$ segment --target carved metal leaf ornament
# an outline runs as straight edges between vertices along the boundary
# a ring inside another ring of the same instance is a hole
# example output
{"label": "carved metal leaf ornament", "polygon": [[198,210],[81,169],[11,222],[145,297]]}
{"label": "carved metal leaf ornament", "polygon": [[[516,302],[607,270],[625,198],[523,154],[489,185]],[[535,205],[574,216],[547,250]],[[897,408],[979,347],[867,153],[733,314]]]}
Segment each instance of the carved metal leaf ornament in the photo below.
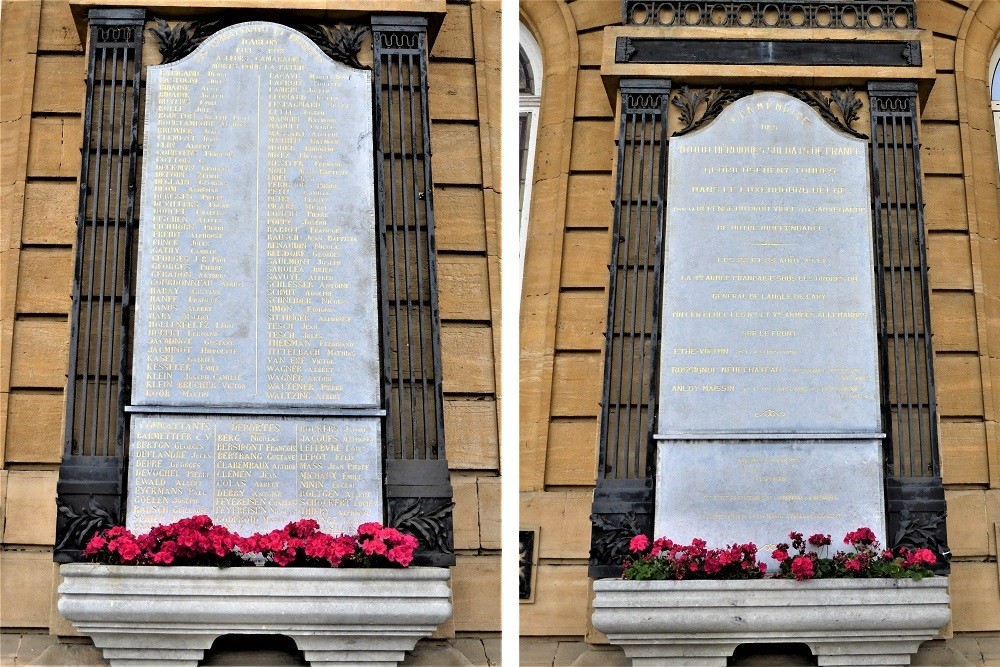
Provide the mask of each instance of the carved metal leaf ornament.
{"label": "carved metal leaf ornament", "polygon": [[314,41],[327,56],[337,61],[357,69],[362,69],[366,67],[360,63],[357,57],[367,33],[367,27],[363,25],[351,26],[344,24],[339,24],[335,27],[323,25],[307,25],[300,27],[300,31]]}
{"label": "carved metal leaf ornament", "polygon": [[163,19],[155,18],[157,26],[150,28],[150,33],[156,38],[162,58],[162,64],[172,63],[188,55],[206,39],[224,26],[221,18],[200,21],[180,22],[172,27]]}
{"label": "carved metal leaf ornament", "polygon": [[593,525],[598,532],[593,540],[590,555],[590,562],[596,564],[621,564],[628,553],[628,544],[635,535],[648,532],[649,516],[645,515],[639,516],[633,510],[621,515],[605,514],[592,514],[590,518]]}
{"label": "carved metal leaf ornament", "polygon": [[390,502],[390,510],[389,525],[399,530],[413,534],[418,538],[422,545],[431,550],[449,554],[454,552],[449,539],[451,528],[451,516],[455,503],[449,499],[439,498],[414,498],[412,499],[393,499],[397,502]]}
{"label": "carved metal leaf ornament", "polygon": [[925,512],[915,513],[905,508],[899,515],[898,526],[893,538],[893,548],[903,547],[912,548],[928,548],[935,552],[940,558],[946,562],[950,560],[950,551],[944,541],[944,532],[945,512]]}
{"label": "carved metal leaf ornament", "polygon": [[863,105],[853,89],[849,87],[845,90],[832,90],[830,98],[819,92],[794,89],[788,89],[789,94],[815,108],[825,120],[835,127],[853,136],[860,138],[866,138],[868,136],[855,130],[850,126],[859,118],[859,112]]}
{"label": "carved metal leaf ornament", "polygon": [[692,89],[684,86],[673,96],[671,102],[680,109],[680,120],[683,125],[681,129],[674,133],[674,136],[681,136],[694,130],[717,117],[728,105],[737,100],[750,94],[749,90],[724,89],[720,87],[712,89]]}
{"label": "carved metal leaf ornament", "polygon": [[79,511],[61,499],[57,499],[58,512],[67,518],[68,522],[63,525],[60,538],[55,547],[56,550],[71,549],[75,548],[82,550],[93,533],[112,526],[118,523],[110,512],[100,505],[92,496],[87,506]]}

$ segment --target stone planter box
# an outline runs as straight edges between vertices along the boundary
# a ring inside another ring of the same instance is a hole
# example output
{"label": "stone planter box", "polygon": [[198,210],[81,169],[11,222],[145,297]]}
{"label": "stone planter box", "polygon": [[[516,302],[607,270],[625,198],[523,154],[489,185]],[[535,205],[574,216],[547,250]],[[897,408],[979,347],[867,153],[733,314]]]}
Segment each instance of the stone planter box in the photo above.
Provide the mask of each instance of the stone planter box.
{"label": "stone planter box", "polygon": [[744,581],[632,581],[605,579],[595,581],[593,624],[632,659],[633,665],[692,666],[724,666],[738,645],[750,643],[802,643],[808,645],[821,665],[907,665],[921,643],[934,637],[950,620],[947,577],[930,577],[917,582],[904,579],[831,579],[797,582],[793,580],[771,579]]}
{"label": "stone planter box", "polygon": [[113,666],[154,665],[197,665],[218,636],[229,634],[279,634],[292,638],[311,665],[358,663],[396,665],[420,638],[428,636],[452,614],[448,568],[368,569],[160,567],[148,566],[115,566],[75,563],[62,565],[58,609],[81,632],[90,636]]}

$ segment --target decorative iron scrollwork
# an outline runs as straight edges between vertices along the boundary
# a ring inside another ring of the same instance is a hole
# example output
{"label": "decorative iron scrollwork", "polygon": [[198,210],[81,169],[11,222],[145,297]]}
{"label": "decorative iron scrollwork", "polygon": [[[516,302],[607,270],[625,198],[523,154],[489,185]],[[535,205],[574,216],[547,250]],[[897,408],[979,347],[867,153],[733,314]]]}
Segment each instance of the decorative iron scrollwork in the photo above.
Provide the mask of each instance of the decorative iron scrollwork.
{"label": "decorative iron scrollwork", "polygon": [[164,19],[156,18],[156,25],[149,30],[156,40],[163,64],[171,63],[181,59],[193,52],[202,42],[224,26],[221,18],[216,18],[186,22],[179,22],[172,27]]}
{"label": "decorative iron scrollwork", "polygon": [[855,130],[850,126],[859,118],[859,112],[863,104],[853,89],[849,87],[845,90],[833,90],[830,97],[825,96],[821,92],[796,89],[788,89],[789,94],[815,108],[825,120],[835,127],[853,136],[866,139],[868,136]]}
{"label": "decorative iron scrollwork", "polygon": [[65,522],[60,522],[58,540],[54,550],[62,550],[71,549],[82,550],[93,534],[98,531],[112,526],[117,523],[116,515],[101,505],[95,498],[91,497],[86,507],[78,509],[57,497],[57,508],[59,513],[65,517]]}
{"label": "decorative iron scrollwork", "polygon": [[647,514],[638,514],[632,511],[622,514],[592,514],[590,518],[593,525],[592,542],[590,554],[590,563],[596,565],[621,565],[628,553],[628,544],[636,534],[649,534],[651,530],[651,516]]}
{"label": "decorative iron scrollwork", "polygon": [[368,31],[367,27],[362,25],[352,26],[344,24],[339,24],[335,27],[323,25],[305,25],[298,28],[301,32],[314,41],[325,54],[332,59],[357,69],[365,69],[365,66],[360,63],[357,57],[361,49],[365,37]]}
{"label": "decorative iron scrollwork", "polygon": [[449,498],[420,497],[416,498],[390,498],[388,505],[388,524],[396,529],[413,534],[418,538],[422,546],[432,551],[448,554],[454,553],[451,536],[452,528],[452,510],[456,504]]}
{"label": "decorative iron scrollwork", "polygon": [[719,87],[712,89],[694,89],[684,86],[678,90],[672,98],[670,102],[680,109],[680,120],[684,125],[681,129],[674,133],[675,136],[683,135],[696,129],[715,118],[731,103],[750,94],[749,90],[725,89]]}
{"label": "decorative iron scrollwork", "polygon": [[[150,28],[150,32],[156,39],[163,64],[174,62],[190,54],[209,37],[223,28],[233,24],[219,16],[215,18],[185,22],[179,22],[172,26],[162,19],[157,18],[155,27]],[[357,69],[366,69],[357,58],[369,28],[363,25],[355,25],[339,24],[335,27],[315,24],[288,24],[292,28],[297,30],[314,42],[331,59]]]}

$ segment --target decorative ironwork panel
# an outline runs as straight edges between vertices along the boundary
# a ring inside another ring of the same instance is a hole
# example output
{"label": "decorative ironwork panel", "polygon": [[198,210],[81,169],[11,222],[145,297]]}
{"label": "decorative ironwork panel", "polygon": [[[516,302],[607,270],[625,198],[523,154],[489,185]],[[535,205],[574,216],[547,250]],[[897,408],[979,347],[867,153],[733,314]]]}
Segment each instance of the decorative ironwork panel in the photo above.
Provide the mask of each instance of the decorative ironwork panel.
{"label": "decorative ironwork panel", "polygon": [[63,458],[58,487],[58,514],[55,559],[62,563],[76,558],[92,531],[120,521],[122,500],[122,475],[127,437],[123,408],[129,392],[129,360],[136,209],[136,173],[139,154],[139,120],[144,10],[92,9],[89,15],[90,31],[73,294]]}
{"label": "decorative ironwork panel", "polygon": [[871,109],[871,149],[876,257],[877,293],[880,318],[880,342],[882,349],[883,419],[886,430],[886,491],[889,541],[894,544],[935,548],[941,561],[946,561],[945,508],[937,445],[937,425],[929,308],[929,297],[917,113],[917,84],[873,82],[868,87]]}
{"label": "decorative ironwork panel", "polygon": [[917,27],[915,0],[626,0],[622,0],[623,25],[662,26],[766,27],[795,28],[900,29]]}
{"label": "decorative ironwork panel", "polygon": [[627,80],[622,82],[612,243],[598,470],[592,519],[593,523],[590,576],[615,576],[629,536],[650,530],[653,507],[652,479],[655,456],[651,446],[656,411],[660,284],[662,228],[667,140],[667,107],[671,89],[669,80]]}
{"label": "decorative ironwork panel", "polygon": [[376,165],[380,242],[383,369],[386,410],[386,490],[389,521],[397,526],[421,527],[421,547],[414,562],[432,565],[454,565],[450,479],[445,461],[439,319],[437,295],[430,132],[427,92],[427,19],[412,17],[372,17]]}
{"label": "decorative ironwork panel", "polygon": [[536,548],[536,532],[532,530],[519,530],[519,585],[519,600],[530,600],[532,597],[532,587],[534,563],[534,555]]}

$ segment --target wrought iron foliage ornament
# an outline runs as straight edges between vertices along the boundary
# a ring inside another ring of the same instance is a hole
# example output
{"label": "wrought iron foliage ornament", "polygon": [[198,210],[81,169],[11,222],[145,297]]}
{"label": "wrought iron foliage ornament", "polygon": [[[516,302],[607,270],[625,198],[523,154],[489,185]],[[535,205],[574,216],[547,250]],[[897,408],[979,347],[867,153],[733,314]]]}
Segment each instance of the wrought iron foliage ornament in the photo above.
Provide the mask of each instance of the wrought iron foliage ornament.
{"label": "wrought iron foliage ornament", "polygon": [[301,32],[314,41],[325,54],[330,58],[354,68],[361,69],[366,68],[359,61],[357,57],[367,32],[367,27],[362,25],[352,26],[344,24],[339,24],[335,27],[323,25],[305,25],[298,28]]}
{"label": "wrought iron foliage ornament", "polygon": [[673,135],[679,136],[692,131],[715,118],[731,103],[750,94],[750,90],[725,89],[718,87],[711,89],[694,89],[684,86],[677,91],[670,101],[680,109],[680,120],[684,126]]}
{"label": "wrought iron foliage ornament", "polygon": [[590,563],[596,565],[621,565],[628,554],[628,544],[636,534],[649,534],[651,530],[651,516],[646,514],[639,515],[632,511],[623,514],[592,514],[590,518],[593,526],[592,544],[590,554]]}
{"label": "wrought iron foliage ornament", "polygon": [[455,504],[450,498],[418,497],[414,498],[388,498],[388,525],[397,529],[414,535],[419,539],[421,546],[429,550],[447,554],[454,553],[450,536],[452,529],[452,510]]}
{"label": "wrought iron foliage ornament", "polygon": [[[235,22],[220,17],[186,22],[179,22],[172,26],[163,19],[157,18],[155,27],[150,28],[150,32],[156,38],[163,64],[174,62],[190,54],[209,37],[225,27]],[[359,69],[366,68],[358,61],[358,56],[368,30],[363,24],[355,26],[340,24],[335,27],[323,25],[297,23],[288,25],[302,33],[316,44],[328,57],[351,67]]]}
{"label": "wrought iron foliage ornament", "polygon": [[938,557],[940,565],[946,565],[950,560],[950,551],[946,543],[946,537],[945,524],[946,512],[916,512],[904,508],[899,515],[897,528],[892,538],[892,547],[923,548],[927,548],[935,552]]}
{"label": "wrought iron foliage ornament", "polygon": [[98,531],[112,526],[117,523],[116,517],[109,511],[98,503],[92,496],[85,508],[76,508],[57,497],[57,504],[58,512],[65,518],[59,523],[58,540],[54,550],[76,549],[82,550],[93,534]]}
{"label": "wrought iron foliage ornament", "polygon": [[798,89],[788,89],[789,94],[815,108],[825,120],[835,127],[856,137],[865,138],[868,136],[855,130],[851,126],[859,117],[859,112],[863,104],[853,89],[849,87],[845,90],[832,89],[830,98],[817,91],[806,91]]}
{"label": "wrought iron foliage ornament", "polygon": [[172,63],[190,54],[205,40],[224,26],[222,19],[217,17],[211,19],[181,22],[171,26],[164,19],[156,18],[156,26],[150,28],[150,32],[156,39],[159,51],[162,57],[162,64]]}

